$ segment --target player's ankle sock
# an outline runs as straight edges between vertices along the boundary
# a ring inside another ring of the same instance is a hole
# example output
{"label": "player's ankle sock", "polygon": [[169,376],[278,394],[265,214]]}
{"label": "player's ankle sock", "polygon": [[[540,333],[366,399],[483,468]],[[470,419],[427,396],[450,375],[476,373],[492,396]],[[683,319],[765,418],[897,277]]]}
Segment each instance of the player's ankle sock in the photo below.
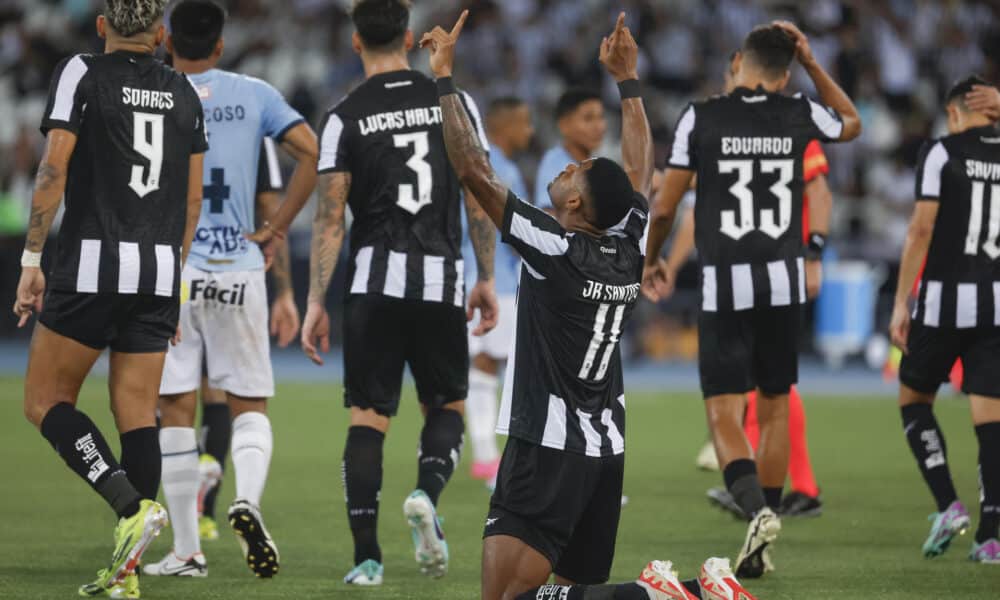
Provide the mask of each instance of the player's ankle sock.
{"label": "player's ankle sock", "polygon": [[68,403],[60,403],[51,408],[42,420],[41,432],[69,467],[97,491],[120,517],[131,516],[138,511],[141,497],[115,459],[105,439],[96,426],[86,415]]}
{"label": "player's ankle sock", "polygon": [[232,458],[235,476],[236,498],[246,500],[259,507],[266,481],[272,453],[273,441],[271,425],[266,414],[258,412],[246,412],[237,416],[232,422]]}
{"label": "player's ankle sock", "polygon": [[726,487],[745,514],[753,517],[767,504],[759,481],[755,462],[750,459],[737,459],[726,465],[723,474]]}
{"label": "player's ankle sock", "polygon": [[199,484],[198,453],[195,429],[184,427],[168,427],[161,429],[159,436],[162,452],[162,476],[163,490],[168,509],[174,537],[174,552],[178,557],[186,558],[200,551],[200,546],[197,515],[197,497]]}
{"label": "player's ankle sock", "polygon": [[570,586],[546,585],[531,589],[515,597],[515,600],[650,600],[649,592],[637,583],[627,583],[628,584],[578,585]]}
{"label": "player's ankle sock", "polygon": [[946,443],[930,404],[918,403],[901,407],[901,412],[905,434],[912,452],[917,461],[920,470],[935,499],[938,511],[943,512],[957,497],[947,462],[947,450]]}
{"label": "player's ankle sock", "polygon": [[499,383],[498,377],[473,368],[469,375],[469,390],[466,402],[466,420],[468,424],[469,437],[474,461],[479,462],[488,462],[495,461],[499,456],[496,438],[497,394]]}
{"label": "player's ankle sock", "polygon": [[159,491],[161,475],[161,447],[156,427],[143,427],[126,432],[120,435],[121,450],[121,466],[131,483],[143,498],[155,500]]}
{"label": "player's ankle sock", "polygon": [[975,538],[977,543],[982,543],[990,539],[1000,537],[1000,475],[1000,422],[990,422],[975,427],[977,437],[979,441],[979,464],[981,493],[980,516],[979,524]]}
{"label": "player's ankle sock", "polygon": [[348,516],[355,547],[354,557],[355,565],[370,559],[380,563],[382,559],[381,551],[377,541],[377,521],[379,505],[379,496],[382,484],[382,463],[385,434],[373,428],[362,426],[353,426],[349,428],[343,456],[342,469]]}
{"label": "player's ankle sock", "polygon": [[[204,405],[202,416],[202,444],[203,452],[212,456],[225,471],[226,457],[230,444],[232,421],[228,405],[224,403]],[[203,501],[203,514],[213,518],[218,494],[221,487],[221,482],[207,493]]]}
{"label": "player's ankle sock", "polygon": [[435,408],[428,412],[421,435],[418,464],[418,472],[417,489],[423,490],[429,497],[433,504],[437,505],[439,497],[457,465],[461,450],[464,425],[462,415],[455,410]]}
{"label": "player's ankle sock", "polygon": [[774,511],[777,512],[780,507],[783,488],[779,487],[762,487],[766,505]]}
{"label": "player's ankle sock", "polygon": [[792,387],[789,396],[789,438],[790,442],[789,475],[792,490],[813,498],[819,496],[819,490],[815,480],[808,449],[806,419],[803,403],[796,387]]}

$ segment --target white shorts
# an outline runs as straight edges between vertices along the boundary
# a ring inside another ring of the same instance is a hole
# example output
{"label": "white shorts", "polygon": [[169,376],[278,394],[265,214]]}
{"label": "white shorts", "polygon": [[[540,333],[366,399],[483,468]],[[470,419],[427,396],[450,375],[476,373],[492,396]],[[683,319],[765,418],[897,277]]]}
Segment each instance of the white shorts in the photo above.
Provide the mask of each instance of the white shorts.
{"label": "white shorts", "polygon": [[472,333],[478,325],[479,321],[478,311],[473,321],[469,323],[469,350],[472,357],[483,353],[496,360],[503,361],[507,360],[516,327],[516,295],[500,295],[498,299],[500,311],[498,323],[494,329],[482,337],[473,336]]}
{"label": "white shorts", "polygon": [[181,343],[168,349],[159,394],[176,394],[194,391],[199,388],[204,366],[210,386],[238,396],[250,398],[270,398],[274,393],[268,326],[268,310],[265,274],[263,270],[229,272],[209,272],[185,265],[182,274],[180,319]]}

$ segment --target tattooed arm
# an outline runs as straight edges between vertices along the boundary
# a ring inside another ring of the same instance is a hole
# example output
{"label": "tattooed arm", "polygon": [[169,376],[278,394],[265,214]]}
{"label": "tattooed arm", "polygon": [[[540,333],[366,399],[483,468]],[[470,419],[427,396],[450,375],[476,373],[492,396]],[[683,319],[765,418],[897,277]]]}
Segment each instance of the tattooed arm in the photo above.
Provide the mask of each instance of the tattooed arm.
{"label": "tattooed arm", "polygon": [[328,287],[338,261],[345,233],[345,211],[351,183],[351,174],[346,172],[334,172],[320,175],[318,181],[319,194],[314,222],[310,258],[310,282],[307,311],[302,330],[302,345],[306,355],[318,365],[324,364],[319,352],[329,352],[329,317],[325,308],[325,300]]}
{"label": "tattooed arm", "polygon": [[45,151],[37,172],[25,249],[31,252],[41,252],[49,232],[51,225],[63,198],[69,162],[75,147],[77,136],[67,130],[53,129],[48,136]]}
{"label": "tattooed arm", "polygon": [[[498,227],[502,226],[504,211],[508,192],[493,170],[486,151],[483,147],[459,94],[453,93],[441,97],[440,102],[443,114],[443,125],[445,144],[449,159],[459,178],[470,194],[466,193],[467,205],[473,208],[468,212],[470,231],[470,236],[477,234],[490,239],[490,261],[492,265],[494,232],[491,227],[488,236],[474,230],[485,221],[473,222],[475,213],[487,217]],[[471,240],[476,244],[476,237]],[[480,255],[477,249],[477,260]]]}
{"label": "tattooed arm", "polygon": [[479,281],[492,280],[494,275],[494,264],[496,237],[495,228],[487,214],[479,204],[476,197],[467,186],[465,192],[465,198],[469,237],[475,253],[478,277]]}
{"label": "tattooed arm", "polygon": [[[64,193],[69,162],[75,148],[77,137],[74,133],[61,129],[52,129],[48,135],[45,151],[37,172],[25,247],[26,253],[41,253]],[[23,327],[34,312],[40,312],[45,289],[45,278],[39,266],[23,266],[17,290],[13,311],[19,318],[18,326]]]}

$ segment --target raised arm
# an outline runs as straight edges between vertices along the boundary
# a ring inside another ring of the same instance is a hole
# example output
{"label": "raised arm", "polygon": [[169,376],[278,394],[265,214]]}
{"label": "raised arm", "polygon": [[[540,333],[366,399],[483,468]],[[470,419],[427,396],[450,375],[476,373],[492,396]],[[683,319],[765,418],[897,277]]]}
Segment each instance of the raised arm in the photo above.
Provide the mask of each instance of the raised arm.
{"label": "raised arm", "polygon": [[773,24],[783,29],[796,43],[796,57],[812,80],[823,103],[830,107],[840,115],[843,125],[840,136],[838,141],[848,141],[857,138],[863,129],[860,117],[854,104],[844,90],[835,82],[814,57],[807,38],[795,25],[787,21],[775,21]]}
{"label": "raised arm", "polygon": [[429,49],[431,70],[437,79],[443,118],[443,125],[445,144],[449,159],[462,184],[470,191],[484,212],[497,227],[501,228],[508,191],[496,175],[457,90],[451,78],[455,46],[469,12],[465,10],[450,33],[438,26],[422,36],[420,47]]}
{"label": "raised arm", "polygon": [[63,198],[69,162],[77,141],[77,135],[65,129],[53,129],[48,133],[44,153],[37,172],[25,246],[21,261],[22,271],[13,310],[19,318],[18,327],[23,327],[34,311],[40,312],[45,289],[45,277],[41,270],[41,256],[51,225]]}
{"label": "raised arm", "polygon": [[631,181],[633,188],[645,197],[649,198],[654,169],[653,143],[651,131],[643,103],[639,93],[637,66],[638,58],[638,46],[629,28],[625,26],[625,12],[620,12],[615,29],[610,36],[603,39],[600,49],[600,61],[618,84],[622,99],[622,139],[621,143],[623,166]]}

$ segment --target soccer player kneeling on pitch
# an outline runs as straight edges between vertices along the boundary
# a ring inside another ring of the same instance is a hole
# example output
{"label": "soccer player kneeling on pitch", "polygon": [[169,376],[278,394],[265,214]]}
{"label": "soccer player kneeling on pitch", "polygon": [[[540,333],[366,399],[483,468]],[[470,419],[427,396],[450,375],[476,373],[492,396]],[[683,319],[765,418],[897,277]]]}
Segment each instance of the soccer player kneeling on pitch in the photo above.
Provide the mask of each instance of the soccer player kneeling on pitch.
{"label": "soccer player kneeling on pitch", "polygon": [[[260,80],[215,68],[222,55],[225,11],[212,0],[181,0],[170,14],[171,33],[167,43],[176,70],[188,74],[210,119],[208,129],[214,148],[205,156],[204,202],[189,261],[182,273],[181,338],[167,353],[160,390],[160,444],[163,455],[163,489],[174,528],[174,547],[161,561],[145,565],[144,574],[166,576],[205,576],[208,568],[200,546],[198,526],[199,457],[194,422],[203,364],[212,387],[225,391],[232,416],[231,452],[235,476],[236,497],[227,514],[249,568],[259,577],[273,577],[279,570],[279,553],[261,517],[260,507],[274,445],[266,400],[274,394],[270,348],[264,254],[249,236],[254,232],[259,153],[264,137],[271,137],[298,161],[281,211],[291,217],[303,206],[315,187],[318,146],[315,134],[298,112],[292,109],[277,90]],[[275,310],[296,311],[290,294],[275,302]],[[290,221],[277,218],[270,228],[282,232]]]}
{"label": "soccer player kneeling on pitch", "polygon": [[[421,46],[429,48],[431,68],[437,79],[448,155],[455,171],[524,262],[517,306],[516,342],[506,378],[499,430],[509,435],[484,532],[482,595],[485,600],[611,598],[641,600],[750,597],[734,579],[725,559],[708,559],[699,581],[679,582],[669,562],[651,561],[637,582],[607,586],[615,547],[623,479],[625,407],[619,337],[638,299],[643,264],[642,239],[647,219],[647,199],[653,172],[652,139],[636,80],[637,46],[621,14],[614,33],[601,44],[600,58],[622,89],[624,169],[609,159],[594,159],[569,165],[548,187],[556,218],[520,200],[499,181],[478,138],[451,77],[456,42],[466,18],[466,10],[450,33],[438,27],[423,36]],[[545,585],[554,572],[557,585]]]}
{"label": "soccer player kneeling on pitch", "polygon": [[[955,85],[947,96],[948,136],[925,144],[918,166],[915,207],[903,252],[890,332],[893,343],[905,353],[900,366],[900,404],[905,436],[937,504],[929,536],[923,546],[923,555],[929,558],[942,555],[955,537],[970,527],[970,517],[958,498],[948,467],[945,440],[932,410],[939,383],[946,381],[957,357],[964,363],[963,391],[969,394],[972,418],[979,443],[979,469],[981,490],[980,523],[968,558],[979,563],[1000,563],[1000,375],[996,367],[1000,349],[1000,134],[994,124],[995,108],[975,102],[977,94],[996,99],[996,93],[977,77],[970,77]],[[926,264],[913,312],[907,302],[925,256]]]}
{"label": "soccer player kneeling on pitch", "polygon": [[[41,311],[32,339],[25,382],[24,413],[74,472],[105,499],[119,519],[114,534],[115,549],[110,564],[78,592],[83,596],[109,595],[116,598],[139,598],[139,583],[134,569],[148,545],[167,522],[167,513],[155,500],[160,481],[160,453],[155,424],[157,388],[168,344],[178,325],[179,267],[187,257],[201,205],[202,162],[207,146],[202,108],[188,79],[165,66],[152,55],[163,39],[163,0],[106,0],[96,28],[105,42],[104,54],[80,54],[65,59],[57,69],[41,128],[46,137],[46,150],[38,171],[15,309],[22,327],[34,311]],[[88,416],[76,408],[77,395],[92,366],[110,346],[109,397],[121,443],[121,461],[116,460],[105,438]],[[40,269],[41,251],[63,196],[67,210],[58,235],[58,248],[47,280]]]}

